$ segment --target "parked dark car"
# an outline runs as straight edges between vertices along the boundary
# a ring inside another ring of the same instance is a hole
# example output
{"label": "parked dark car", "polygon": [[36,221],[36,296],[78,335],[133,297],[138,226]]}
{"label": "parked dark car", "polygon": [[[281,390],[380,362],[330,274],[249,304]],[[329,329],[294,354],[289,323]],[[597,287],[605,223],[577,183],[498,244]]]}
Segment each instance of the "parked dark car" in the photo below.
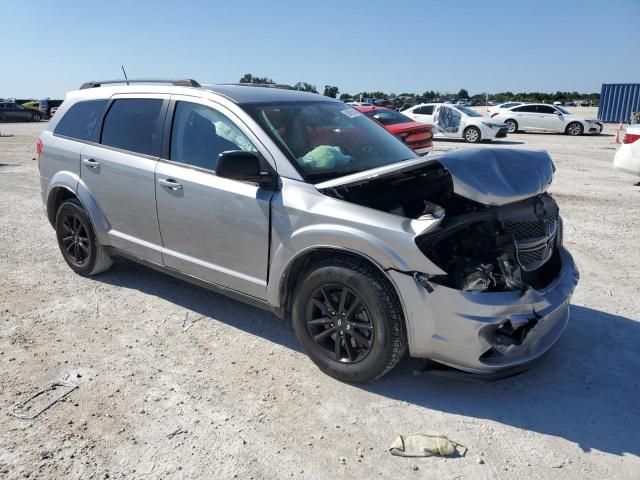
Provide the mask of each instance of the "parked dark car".
{"label": "parked dark car", "polygon": [[32,110],[12,102],[0,102],[0,121],[40,121],[42,118],[42,112]]}
{"label": "parked dark car", "polygon": [[39,109],[44,119],[50,119],[52,115],[51,112],[51,108],[58,107],[62,104],[63,100],[59,100],[43,99],[45,100],[40,100],[39,105]]}

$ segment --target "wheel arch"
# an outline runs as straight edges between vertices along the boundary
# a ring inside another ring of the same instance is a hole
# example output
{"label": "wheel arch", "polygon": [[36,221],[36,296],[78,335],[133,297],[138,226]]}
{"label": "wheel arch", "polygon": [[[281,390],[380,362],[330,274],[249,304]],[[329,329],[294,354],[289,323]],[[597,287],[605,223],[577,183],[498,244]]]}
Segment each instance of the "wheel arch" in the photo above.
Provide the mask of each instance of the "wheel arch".
{"label": "wheel arch", "polygon": [[315,263],[321,260],[329,257],[344,258],[366,263],[379,273],[383,281],[387,283],[394,295],[402,311],[403,319],[406,328],[406,314],[404,306],[396,284],[381,265],[373,259],[368,256],[344,247],[328,246],[315,246],[303,250],[299,252],[291,258],[282,271],[282,273],[277,280],[278,284],[277,294],[278,306],[278,311],[280,315],[287,318],[290,316],[294,292],[297,280]]}
{"label": "wheel arch", "polygon": [[55,227],[55,219],[58,208],[64,201],[70,198],[76,198],[81,204],[86,211],[89,217],[96,235],[101,244],[106,245],[110,244],[107,233],[110,228],[109,224],[105,216],[88,187],[78,176],[70,172],[60,172],[51,179],[46,198],[46,211],[47,217],[51,225]]}

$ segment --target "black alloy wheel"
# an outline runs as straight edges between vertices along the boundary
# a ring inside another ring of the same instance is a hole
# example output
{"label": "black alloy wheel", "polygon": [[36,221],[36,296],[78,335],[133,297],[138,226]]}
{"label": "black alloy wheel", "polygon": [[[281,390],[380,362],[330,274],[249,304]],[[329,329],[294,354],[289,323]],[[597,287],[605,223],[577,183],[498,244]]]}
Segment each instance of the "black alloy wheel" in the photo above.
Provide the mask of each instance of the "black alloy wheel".
{"label": "black alloy wheel", "polygon": [[329,358],[342,363],[356,363],[364,359],[370,353],[374,340],[374,327],[372,318],[359,295],[354,291],[346,286],[337,284],[326,284],[316,289],[311,295],[307,303],[306,314],[306,322],[308,330],[314,341]]}
{"label": "black alloy wheel", "polygon": [[393,368],[402,357],[407,347],[407,339],[402,308],[394,288],[382,272],[364,260],[351,257],[329,256],[314,263],[299,277],[292,299],[291,312],[294,330],[303,350],[322,371],[341,381],[354,382],[367,382],[380,377]]}
{"label": "black alloy wheel", "polygon": [[89,239],[87,228],[83,223],[83,219],[78,215],[71,212],[65,212],[60,220],[60,224],[62,228],[60,239],[62,250],[65,257],[68,261],[78,268],[80,268],[85,265],[89,257],[91,245]]}

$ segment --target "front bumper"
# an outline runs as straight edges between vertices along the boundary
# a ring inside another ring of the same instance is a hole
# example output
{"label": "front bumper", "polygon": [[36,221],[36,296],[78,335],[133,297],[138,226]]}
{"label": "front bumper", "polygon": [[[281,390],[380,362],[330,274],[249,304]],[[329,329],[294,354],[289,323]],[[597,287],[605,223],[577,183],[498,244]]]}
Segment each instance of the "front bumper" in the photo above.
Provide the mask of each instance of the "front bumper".
{"label": "front bumper", "polygon": [[600,134],[602,131],[604,126],[603,123],[599,122],[585,122],[585,128],[584,132],[587,134]]}
{"label": "front bumper", "polygon": [[[426,358],[473,373],[491,373],[527,364],[534,361],[548,351],[560,337],[569,320],[569,303],[580,276],[570,254],[564,248],[561,253],[562,267],[559,276],[543,290],[527,289],[524,293],[516,292],[477,293],[458,290],[432,283],[433,292],[429,292],[406,273],[391,271],[390,276],[397,286],[405,311],[411,357]],[[496,330],[508,320],[514,325],[525,325],[527,329],[521,344],[504,345],[496,337]]]}

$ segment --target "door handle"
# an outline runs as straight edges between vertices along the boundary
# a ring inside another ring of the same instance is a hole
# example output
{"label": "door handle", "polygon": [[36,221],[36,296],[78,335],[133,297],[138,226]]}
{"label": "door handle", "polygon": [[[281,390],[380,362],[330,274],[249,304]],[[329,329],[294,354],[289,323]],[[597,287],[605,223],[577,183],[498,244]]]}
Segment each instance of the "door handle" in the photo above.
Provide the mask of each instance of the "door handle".
{"label": "door handle", "polygon": [[82,163],[88,167],[91,168],[95,169],[99,167],[100,165],[100,163],[93,159],[89,159],[85,158],[83,160],[82,158]]}
{"label": "door handle", "polygon": [[176,180],[172,179],[168,178],[170,179],[159,179],[158,182],[161,186],[165,187],[171,190],[178,190],[182,189],[182,185],[177,182]]}

